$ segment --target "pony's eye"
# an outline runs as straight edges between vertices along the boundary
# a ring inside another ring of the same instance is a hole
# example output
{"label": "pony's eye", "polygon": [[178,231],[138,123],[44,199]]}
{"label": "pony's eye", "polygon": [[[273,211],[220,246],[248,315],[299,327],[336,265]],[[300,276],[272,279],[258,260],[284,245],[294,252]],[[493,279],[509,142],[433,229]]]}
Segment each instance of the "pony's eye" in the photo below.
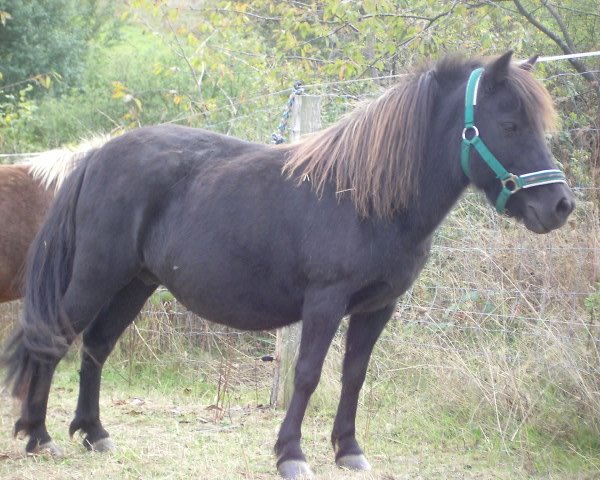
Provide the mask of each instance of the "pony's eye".
{"label": "pony's eye", "polygon": [[512,134],[516,132],[517,130],[517,124],[513,122],[503,122],[501,125],[505,133]]}

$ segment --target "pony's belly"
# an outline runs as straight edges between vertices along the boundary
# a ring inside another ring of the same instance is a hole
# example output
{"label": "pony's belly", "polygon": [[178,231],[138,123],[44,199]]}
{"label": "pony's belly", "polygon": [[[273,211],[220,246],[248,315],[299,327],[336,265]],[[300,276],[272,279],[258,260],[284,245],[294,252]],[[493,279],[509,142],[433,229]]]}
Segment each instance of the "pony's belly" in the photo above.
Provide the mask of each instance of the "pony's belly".
{"label": "pony's belly", "polygon": [[285,326],[300,320],[300,315],[293,315],[289,312],[262,310],[254,310],[250,306],[238,305],[234,308],[223,309],[221,305],[215,306],[204,304],[199,304],[189,305],[184,302],[182,302],[186,307],[201,317],[212,322],[238,329],[255,331],[262,330],[268,330]]}
{"label": "pony's belly", "polygon": [[203,318],[210,321],[242,330],[267,330],[284,326],[300,320],[302,305],[302,296],[296,297],[284,295],[274,287],[262,291],[250,289],[228,288],[224,285],[220,288],[200,288],[191,293],[178,291],[178,289],[167,287],[180,302],[191,311]]}

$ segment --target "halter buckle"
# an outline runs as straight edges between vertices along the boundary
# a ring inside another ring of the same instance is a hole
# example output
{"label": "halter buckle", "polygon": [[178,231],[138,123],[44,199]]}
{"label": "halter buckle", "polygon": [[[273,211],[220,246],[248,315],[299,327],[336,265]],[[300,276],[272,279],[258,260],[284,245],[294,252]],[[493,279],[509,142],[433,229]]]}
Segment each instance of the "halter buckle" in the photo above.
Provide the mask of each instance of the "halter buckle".
{"label": "halter buckle", "polygon": [[519,181],[519,177],[509,172],[508,176],[500,180],[504,188],[513,194],[523,188]]}

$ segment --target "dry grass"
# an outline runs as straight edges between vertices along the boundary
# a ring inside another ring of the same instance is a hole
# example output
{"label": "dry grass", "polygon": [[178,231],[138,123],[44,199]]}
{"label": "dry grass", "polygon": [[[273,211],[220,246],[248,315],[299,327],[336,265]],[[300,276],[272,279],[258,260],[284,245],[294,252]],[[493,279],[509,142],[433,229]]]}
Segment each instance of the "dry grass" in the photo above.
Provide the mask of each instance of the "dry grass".
{"label": "dry grass", "polygon": [[[108,386],[104,391],[101,404],[106,424],[119,448],[114,454],[93,454],[85,451],[77,439],[67,439],[66,431],[75,400],[69,371],[76,368],[76,364],[68,363],[61,368],[50,404],[48,426],[63,449],[65,457],[59,460],[43,456],[28,457],[22,454],[23,441],[0,436],[0,478],[20,480],[45,478],[49,480],[94,478],[105,479],[179,479],[188,478],[217,479],[276,479],[272,449],[275,435],[283,414],[265,407],[231,405],[227,415],[215,423],[212,405],[204,404],[180,391],[174,391],[168,396],[151,389],[142,396]],[[527,473],[518,460],[490,458],[484,452],[458,448],[388,442],[390,428],[384,416],[378,416],[371,424],[371,429],[365,440],[366,451],[375,467],[374,474],[350,474],[335,467],[328,440],[332,418],[313,412],[306,419],[303,430],[305,451],[319,477],[323,479],[378,479],[382,480],[432,478],[459,479],[502,479],[527,478]],[[17,412],[3,392],[0,410],[0,428],[8,433]],[[365,431],[364,416],[359,429]]]}

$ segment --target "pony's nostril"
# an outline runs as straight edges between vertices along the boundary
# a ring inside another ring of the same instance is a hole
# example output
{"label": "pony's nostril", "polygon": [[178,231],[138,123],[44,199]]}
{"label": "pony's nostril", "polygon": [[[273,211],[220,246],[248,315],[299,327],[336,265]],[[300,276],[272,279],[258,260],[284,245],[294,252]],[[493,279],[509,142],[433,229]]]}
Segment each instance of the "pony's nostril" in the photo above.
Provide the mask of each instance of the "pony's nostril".
{"label": "pony's nostril", "polygon": [[563,196],[556,206],[556,213],[563,218],[569,215],[573,210],[575,205],[574,201]]}

